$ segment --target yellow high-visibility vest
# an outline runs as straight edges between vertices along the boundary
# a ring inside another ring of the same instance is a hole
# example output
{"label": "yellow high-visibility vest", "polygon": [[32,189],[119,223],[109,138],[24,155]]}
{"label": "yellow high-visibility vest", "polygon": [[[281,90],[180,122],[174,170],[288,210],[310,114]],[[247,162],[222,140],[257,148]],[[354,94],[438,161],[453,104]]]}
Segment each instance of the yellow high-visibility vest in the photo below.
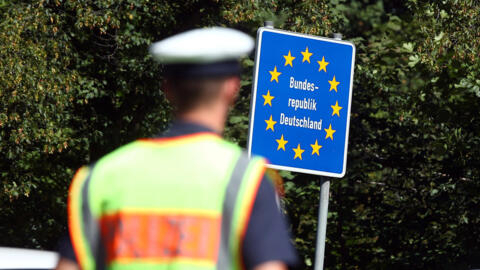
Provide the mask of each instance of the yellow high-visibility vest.
{"label": "yellow high-visibility vest", "polygon": [[197,133],[179,137],[141,140],[126,145],[107,155],[91,166],[81,168],[74,178],[70,188],[68,205],[69,229],[76,256],[82,269],[213,269],[243,269],[241,258],[241,243],[245,234],[252,206],[265,169],[265,160],[257,157],[251,159],[238,147],[223,140],[213,133]]}

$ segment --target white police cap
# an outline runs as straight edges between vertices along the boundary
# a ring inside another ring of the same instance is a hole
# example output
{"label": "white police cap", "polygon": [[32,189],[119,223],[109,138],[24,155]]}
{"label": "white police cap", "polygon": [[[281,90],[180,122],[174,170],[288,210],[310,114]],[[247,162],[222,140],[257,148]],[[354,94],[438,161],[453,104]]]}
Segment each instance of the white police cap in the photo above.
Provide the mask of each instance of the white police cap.
{"label": "white police cap", "polygon": [[209,76],[238,74],[240,71],[238,60],[249,53],[254,48],[254,42],[252,38],[246,34],[237,30],[219,27],[212,27],[192,30],[178,34],[155,43],[151,45],[150,52],[156,60],[165,65],[165,74],[168,76]]}
{"label": "white police cap", "polygon": [[187,31],[170,37],[155,43],[150,47],[150,51],[154,58],[161,63],[166,64],[195,63],[209,63],[227,60],[237,59],[248,54],[253,49],[254,43],[253,39],[245,33],[230,28],[214,27]]}

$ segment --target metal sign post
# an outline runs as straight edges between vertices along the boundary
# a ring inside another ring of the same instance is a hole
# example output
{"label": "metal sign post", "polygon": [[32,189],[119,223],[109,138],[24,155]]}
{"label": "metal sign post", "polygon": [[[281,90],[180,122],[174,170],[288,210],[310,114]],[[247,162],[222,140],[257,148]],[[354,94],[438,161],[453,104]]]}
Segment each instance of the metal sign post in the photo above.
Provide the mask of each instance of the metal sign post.
{"label": "metal sign post", "polygon": [[[324,264],[325,245],[326,239],[326,233],[328,210],[329,197],[330,181],[326,178],[322,178],[321,181],[320,193],[319,208],[317,228],[317,239],[315,257],[315,263],[314,270],[323,270]],[[342,36],[339,32],[334,34],[334,39],[338,40],[342,40]]]}
{"label": "metal sign post", "polygon": [[329,197],[330,181],[326,178],[322,178],[321,182],[320,197],[318,218],[317,229],[317,240],[315,258],[315,265],[314,270],[323,270],[324,262],[325,245],[326,235],[327,220]]}

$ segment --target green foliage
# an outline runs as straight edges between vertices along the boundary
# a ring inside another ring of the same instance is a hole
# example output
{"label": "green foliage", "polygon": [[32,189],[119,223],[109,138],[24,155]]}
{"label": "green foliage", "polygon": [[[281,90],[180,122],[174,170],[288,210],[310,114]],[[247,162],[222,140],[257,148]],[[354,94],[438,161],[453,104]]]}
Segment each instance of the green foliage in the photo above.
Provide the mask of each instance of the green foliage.
{"label": "green foliage", "polygon": [[[327,235],[326,269],[388,269],[392,268],[437,269],[463,269],[476,263],[480,253],[478,208],[479,204],[479,136],[480,132],[478,108],[479,104],[479,31],[465,31],[465,29],[478,29],[480,6],[472,1],[444,1],[440,3],[410,1],[405,3],[376,1],[331,1],[329,5],[320,1],[276,1],[271,17],[260,17],[275,21],[278,28],[319,35],[341,32],[356,44],[357,50],[347,174],[343,179],[332,179],[332,187]],[[295,178],[286,182],[287,196],[285,200],[291,221],[296,244],[309,269],[313,263],[320,178],[295,173]],[[245,106],[230,118],[235,122],[247,117],[242,113]],[[316,23],[313,17],[323,19]]]}
{"label": "green foliage", "polygon": [[[342,179],[332,179],[325,260],[327,269],[468,269],[480,255],[480,214],[480,172],[480,78],[480,7],[478,1],[461,0],[425,1],[340,0],[220,1],[212,0],[168,1],[127,0],[46,1],[0,1],[0,151],[0,236],[4,245],[52,248],[65,226],[66,191],[73,173],[80,165],[91,162],[118,146],[134,139],[155,134],[164,129],[170,118],[170,110],[161,92],[161,67],[155,64],[148,54],[148,47],[152,42],[189,28],[216,25],[235,27],[253,35],[266,19],[274,21],[276,28],[323,36],[338,32],[355,43],[357,49],[350,130],[347,175]],[[284,201],[291,221],[294,240],[307,269],[313,269],[320,177],[282,172],[285,179],[286,197]],[[252,82],[253,56],[241,62],[244,68],[241,92],[228,120],[225,137],[246,147]]]}
{"label": "green foliage", "polygon": [[[71,63],[71,51],[68,37],[59,34],[58,29],[53,22],[57,19],[49,15],[47,10],[40,9],[38,5],[3,5],[1,9],[8,10],[3,16],[0,26],[0,99],[0,150],[2,154],[0,158],[0,225],[2,244],[21,245],[28,241],[28,246],[42,246],[64,225],[54,222],[62,214],[51,209],[63,210],[65,206],[65,196],[67,180],[72,175],[72,170],[65,167],[64,159],[68,159],[68,150],[80,144],[74,137],[74,129],[69,123],[73,119],[68,105],[74,100],[74,86],[77,82],[77,73],[67,68]],[[27,241],[24,235],[31,236]]]}
{"label": "green foliage", "polygon": [[[370,4],[360,1],[344,1],[336,7],[344,12],[343,22],[353,22],[337,29],[355,41],[357,49],[347,174],[344,179],[332,180],[332,195],[329,220],[326,264],[331,269],[387,269],[394,268],[437,269],[464,269],[478,257],[480,248],[477,240],[480,234],[478,213],[479,193],[479,138],[480,130],[478,108],[480,100],[477,94],[479,73],[478,44],[478,31],[465,31],[465,29],[479,24],[478,17],[480,6],[470,1],[443,1],[444,4],[410,2],[405,5],[386,6],[381,0]],[[307,176],[298,175],[295,180],[299,183]],[[293,211],[304,211],[293,203]],[[314,192],[311,197],[319,197]]]}

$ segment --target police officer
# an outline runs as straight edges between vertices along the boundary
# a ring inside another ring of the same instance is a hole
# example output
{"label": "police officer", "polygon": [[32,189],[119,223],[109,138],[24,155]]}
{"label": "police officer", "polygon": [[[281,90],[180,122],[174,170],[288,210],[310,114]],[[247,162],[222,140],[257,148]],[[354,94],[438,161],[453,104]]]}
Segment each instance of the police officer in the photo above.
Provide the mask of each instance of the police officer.
{"label": "police officer", "polygon": [[[76,255],[69,257],[84,269],[104,268],[119,269],[150,268],[161,269],[235,269],[280,270],[297,264],[298,260],[290,241],[285,220],[276,203],[276,194],[270,179],[265,174],[265,159],[258,157],[248,157],[239,147],[223,140],[220,135],[223,131],[229,108],[234,103],[240,87],[240,71],[239,58],[249,53],[253,47],[253,40],[247,35],[232,29],[214,27],[188,31],[153,44],[150,50],[153,57],[164,65],[165,79],[162,88],[175,109],[176,119],[166,133],[156,138],[139,140],[126,145],[107,155],[94,164],[80,169],[72,181],[69,193],[68,209],[70,238]],[[64,258],[59,265],[71,265]]]}

